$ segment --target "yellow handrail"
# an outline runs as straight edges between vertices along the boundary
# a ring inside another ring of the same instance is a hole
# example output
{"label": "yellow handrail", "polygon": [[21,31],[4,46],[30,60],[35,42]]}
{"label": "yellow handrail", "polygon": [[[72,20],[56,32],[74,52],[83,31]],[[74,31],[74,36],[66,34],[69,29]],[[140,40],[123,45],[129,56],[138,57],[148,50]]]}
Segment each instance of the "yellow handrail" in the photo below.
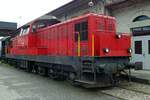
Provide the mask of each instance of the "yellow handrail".
{"label": "yellow handrail", "polygon": [[93,32],[92,35],[92,56],[96,55],[94,53],[95,47],[94,43],[95,45],[95,37]]}

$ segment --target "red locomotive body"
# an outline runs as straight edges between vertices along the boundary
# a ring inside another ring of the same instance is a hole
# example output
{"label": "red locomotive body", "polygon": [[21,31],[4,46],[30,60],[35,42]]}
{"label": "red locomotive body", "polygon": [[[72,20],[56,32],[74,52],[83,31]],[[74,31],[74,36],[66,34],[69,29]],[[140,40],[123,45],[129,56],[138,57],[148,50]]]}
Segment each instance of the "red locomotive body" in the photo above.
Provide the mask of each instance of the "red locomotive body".
{"label": "red locomotive body", "polygon": [[[37,32],[32,32],[32,27],[31,29],[29,25],[27,29],[23,29],[28,31],[26,35],[26,33],[16,37],[12,40],[13,42],[13,47],[10,54],[17,55],[41,55],[62,56],[78,56],[78,52],[82,53],[81,54],[80,56],[93,56],[92,53],[92,48],[94,48],[94,56],[105,57],[111,56],[113,57],[124,56],[122,57],[129,56],[131,54],[127,51],[130,47],[130,36],[125,35],[121,33],[121,39],[117,38],[116,31],[116,22],[114,18],[101,15],[89,14],[84,16],[83,16],[61,23],[44,28],[40,28],[35,31]],[[104,49],[108,48],[111,52],[105,54]],[[80,47],[79,45],[78,36],[79,34],[81,39],[80,42]],[[94,41],[93,39],[94,44],[92,46],[92,35],[94,35]]]}
{"label": "red locomotive body", "polygon": [[[110,83],[115,75],[119,73],[126,68],[126,66],[129,62],[129,58],[131,55],[131,51],[130,47],[131,41],[130,36],[126,34],[116,34],[116,22],[115,18],[107,16],[90,13],[61,23],[58,21],[50,25],[46,20],[41,20],[35,21],[31,23],[20,28],[20,34],[16,37],[12,39],[11,47],[7,55],[8,58],[11,59],[17,63],[17,65],[21,63],[24,67],[30,71],[37,70],[41,73],[45,73],[47,72],[50,77],[55,78],[66,77],[73,81],[88,84],[92,83],[97,84],[101,81],[106,85],[106,83]],[[104,80],[103,76],[108,76]]]}

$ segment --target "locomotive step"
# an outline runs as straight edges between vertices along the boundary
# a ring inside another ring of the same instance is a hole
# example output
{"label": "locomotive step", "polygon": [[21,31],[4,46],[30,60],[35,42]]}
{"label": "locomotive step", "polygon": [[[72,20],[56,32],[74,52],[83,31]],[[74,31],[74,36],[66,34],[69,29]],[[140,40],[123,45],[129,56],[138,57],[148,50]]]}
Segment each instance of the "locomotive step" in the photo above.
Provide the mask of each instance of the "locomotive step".
{"label": "locomotive step", "polygon": [[94,71],[90,70],[83,70],[82,73],[94,73]]}

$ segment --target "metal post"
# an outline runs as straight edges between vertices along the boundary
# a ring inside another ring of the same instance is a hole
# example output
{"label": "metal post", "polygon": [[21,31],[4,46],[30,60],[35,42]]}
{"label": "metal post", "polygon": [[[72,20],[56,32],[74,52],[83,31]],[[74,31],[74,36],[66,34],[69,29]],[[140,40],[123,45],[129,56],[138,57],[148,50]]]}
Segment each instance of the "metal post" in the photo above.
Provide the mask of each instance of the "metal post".
{"label": "metal post", "polygon": [[78,33],[78,56],[81,56],[81,43],[79,42],[81,42],[80,38],[81,40],[80,33],[79,31]]}
{"label": "metal post", "polygon": [[131,82],[131,68],[129,66],[129,82]]}

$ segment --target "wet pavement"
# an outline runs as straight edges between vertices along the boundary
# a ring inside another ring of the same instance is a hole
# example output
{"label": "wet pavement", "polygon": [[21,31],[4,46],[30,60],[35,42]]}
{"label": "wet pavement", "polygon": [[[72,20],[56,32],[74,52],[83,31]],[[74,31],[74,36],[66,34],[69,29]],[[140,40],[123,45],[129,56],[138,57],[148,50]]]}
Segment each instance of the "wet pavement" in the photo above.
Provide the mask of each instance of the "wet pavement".
{"label": "wet pavement", "polygon": [[47,77],[43,77],[35,74],[29,73],[26,72],[20,69],[17,69],[8,65],[0,63],[0,100],[119,100],[119,98],[109,95],[106,94],[101,92],[102,91],[98,89],[91,90],[83,89],[85,88],[71,86],[68,82],[64,81],[56,81],[52,80]]}

